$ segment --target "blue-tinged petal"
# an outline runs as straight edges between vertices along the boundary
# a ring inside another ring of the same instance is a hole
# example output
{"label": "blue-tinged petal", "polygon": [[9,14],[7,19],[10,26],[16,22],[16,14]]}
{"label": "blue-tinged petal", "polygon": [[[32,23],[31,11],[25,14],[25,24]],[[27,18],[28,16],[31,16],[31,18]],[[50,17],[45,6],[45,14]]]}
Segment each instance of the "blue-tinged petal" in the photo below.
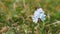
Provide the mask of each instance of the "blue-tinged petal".
{"label": "blue-tinged petal", "polygon": [[43,22],[45,20],[45,16],[47,15],[45,15],[43,10],[41,9],[43,8],[41,8],[37,9],[34,13],[33,18],[32,16],[33,22],[37,23],[38,22],[38,18],[40,18]]}

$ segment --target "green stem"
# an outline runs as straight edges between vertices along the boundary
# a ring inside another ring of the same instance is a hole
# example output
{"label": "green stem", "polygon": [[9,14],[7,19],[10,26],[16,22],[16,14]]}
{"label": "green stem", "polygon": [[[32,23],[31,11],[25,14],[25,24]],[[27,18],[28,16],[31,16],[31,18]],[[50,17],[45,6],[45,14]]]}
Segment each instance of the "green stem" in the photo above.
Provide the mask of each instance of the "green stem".
{"label": "green stem", "polygon": [[34,24],[32,24],[32,34],[34,34]]}
{"label": "green stem", "polygon": [[42,34],[45,34],[44,29],[45,23],[43,21],[42,26]]}

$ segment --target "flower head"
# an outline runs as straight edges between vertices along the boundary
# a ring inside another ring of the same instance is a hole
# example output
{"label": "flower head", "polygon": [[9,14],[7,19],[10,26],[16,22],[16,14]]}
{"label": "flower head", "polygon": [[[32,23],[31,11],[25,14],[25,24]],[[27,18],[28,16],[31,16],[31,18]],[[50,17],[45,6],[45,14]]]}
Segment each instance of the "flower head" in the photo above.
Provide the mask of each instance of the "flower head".
{"label": "flower head", "polygon": [[38,18],[40,18],[43,22],[45,20],[45,16],[47,15],[45,15],[43,10],[41,9],[43,8],[40,8],[35,11],[33,17],[32,15],[33,22],[37,23],[38,22]]}

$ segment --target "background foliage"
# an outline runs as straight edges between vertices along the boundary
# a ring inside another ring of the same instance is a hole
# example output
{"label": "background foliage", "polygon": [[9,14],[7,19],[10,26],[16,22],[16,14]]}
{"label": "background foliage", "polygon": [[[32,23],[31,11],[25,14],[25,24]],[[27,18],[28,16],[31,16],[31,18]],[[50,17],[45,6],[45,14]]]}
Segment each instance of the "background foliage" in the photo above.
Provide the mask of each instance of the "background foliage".
{"label": "background foliage", "polygon": [[46,15],[46,19],[45,24],[46,22],[45,27],[44,31],[45,29],[45,34],[59,34],[60,32],[60,0],[0,0],[0,34],[5,34],[3,33],[8,34],[41,34],[40,31],[41,31],[41,27],[39,26],[41,26],[41,22],[36,24],[32,22],[31,18],[31,14],[32,16],[35,10],[34,9],[35,5],[36,6],[43,8],[43,10],[44,10]]}

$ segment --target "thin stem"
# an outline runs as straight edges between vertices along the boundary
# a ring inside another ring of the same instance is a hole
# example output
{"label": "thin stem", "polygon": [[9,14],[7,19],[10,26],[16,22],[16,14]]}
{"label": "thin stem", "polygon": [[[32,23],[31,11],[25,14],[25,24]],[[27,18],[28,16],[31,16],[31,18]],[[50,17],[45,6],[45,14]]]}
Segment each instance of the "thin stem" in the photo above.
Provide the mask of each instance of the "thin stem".
{"label": "thin stem", "polygon": [[32,34],[34,34],[34,24],[32,24]]}
{"label": "thin stem", "polygon": [[42,34],[45,34],[44,29],[45,23],[43,21],[42,26]]}

